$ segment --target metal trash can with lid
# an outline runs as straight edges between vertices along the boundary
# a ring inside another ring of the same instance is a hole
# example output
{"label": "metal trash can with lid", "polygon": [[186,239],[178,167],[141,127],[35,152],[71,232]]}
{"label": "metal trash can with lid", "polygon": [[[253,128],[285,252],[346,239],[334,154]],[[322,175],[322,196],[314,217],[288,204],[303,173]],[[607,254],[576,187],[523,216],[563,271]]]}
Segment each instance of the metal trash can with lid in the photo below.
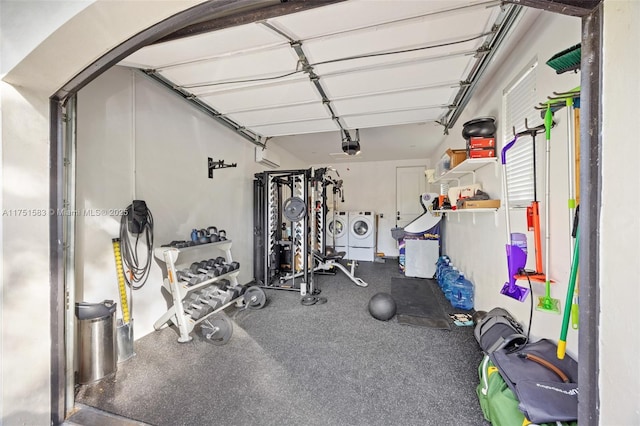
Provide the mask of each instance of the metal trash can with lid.
{"label": "metal trash can with lid", "polygon": [[116,304],[111,300],[106,300],[100,303],[92,303],[80,302],[76,303],[77,337],[78,383],[83,384],[92,383],[115,373],[117,366],[116,327]]}

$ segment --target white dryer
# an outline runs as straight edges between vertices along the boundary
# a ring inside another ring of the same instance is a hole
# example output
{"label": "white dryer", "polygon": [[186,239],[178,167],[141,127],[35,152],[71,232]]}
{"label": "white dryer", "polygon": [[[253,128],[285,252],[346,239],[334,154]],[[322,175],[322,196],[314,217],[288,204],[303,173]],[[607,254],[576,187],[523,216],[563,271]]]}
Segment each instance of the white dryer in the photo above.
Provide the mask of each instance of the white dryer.
{"label": "white dryer", "polygon": [[358,212],[349,212],[349,259],[367,261],[373,262],[375,257],[376,241],[376,226],[375,213],[371,211],[362,211]]}
{"label": "white dryer", "polygon": [[346,253],[344,258],[349,258],[349,229],[348,212],[340,211],[333,211],[331,210],[327,212],[325,223],[326,223],[326,246],[333,246],[334,242],[334,235],[335,237],[335,251],[338,252],[342,251]]}

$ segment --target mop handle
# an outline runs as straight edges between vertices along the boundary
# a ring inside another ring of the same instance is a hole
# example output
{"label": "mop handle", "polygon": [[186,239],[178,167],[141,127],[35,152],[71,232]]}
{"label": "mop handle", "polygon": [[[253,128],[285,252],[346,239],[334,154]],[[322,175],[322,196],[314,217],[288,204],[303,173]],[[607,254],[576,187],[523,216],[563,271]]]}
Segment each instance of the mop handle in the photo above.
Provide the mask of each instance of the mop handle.
{"label": "mop handle", "polygon": [[513,140],[512,140],[503,147],[501,153],[501,163],[502,165],[506,165],[506,153],[509,149],[513,147],[518,138],[516,135]]}
{"label": "mop handle", "polygon": [[545,127],[546,143],[545,188],[545,266],[545,282],[546,286],[545,291],[545,297],[550,298],[550,280],[549,276],[550,256],[550,149],[551,129],[553,125],[553,115],[551,109],[550,104],[547,104],[544,121]]}
{"label": "mop handle", "polygon": [[507,182],[506,167],[506,153],[516,142],[518,138],[516,134],[513,140],[512,140],[503,147],[501,153],[501,163],[503,167],[503,190],[504,198],[505,214],[505,218],[507,238],[507,245],[511,245],[510,222],[510,217],[509,210]]}

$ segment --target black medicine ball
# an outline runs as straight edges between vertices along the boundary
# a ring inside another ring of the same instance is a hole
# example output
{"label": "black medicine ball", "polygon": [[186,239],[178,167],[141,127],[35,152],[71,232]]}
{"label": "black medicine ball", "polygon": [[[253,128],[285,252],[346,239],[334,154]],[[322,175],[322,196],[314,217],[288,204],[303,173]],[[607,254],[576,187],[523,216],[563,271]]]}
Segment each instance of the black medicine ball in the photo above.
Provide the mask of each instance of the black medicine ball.
{"label": "black medicine ball", "polygon": [[368,307],[370,314],[375,318],[382,321],[387,321],[393,317],[396,313],[397,306],[395,301],[391,295],[387,293],[377,293],[370,299]]}

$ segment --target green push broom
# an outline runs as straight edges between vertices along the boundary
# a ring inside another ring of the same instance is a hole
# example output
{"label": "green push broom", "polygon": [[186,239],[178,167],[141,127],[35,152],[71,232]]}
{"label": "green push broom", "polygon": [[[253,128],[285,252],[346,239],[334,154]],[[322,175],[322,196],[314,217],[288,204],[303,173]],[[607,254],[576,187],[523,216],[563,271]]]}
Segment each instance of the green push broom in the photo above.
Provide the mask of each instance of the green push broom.
{"label": "green push broom", "polygon": [[557,74],[560,74],[571,71],[575,71],[580,68],[581,60],[581,44],[579,43],[556,54],[549,59],[546,64],[555,70]]}
{"label": "green push broom", "polygon": [[545,276],[545,295],[538,298],[539,302],[536,308],[538,310],[560,314],[560,303],[558,299],[551,298],[551,284],[549,276],[550,232],[549,226],[550,208],[550,146],[551,130],[553,123],[553,117],[550,104],[548,102],[544,120],[546,140],[546,166],[545,189]]}

